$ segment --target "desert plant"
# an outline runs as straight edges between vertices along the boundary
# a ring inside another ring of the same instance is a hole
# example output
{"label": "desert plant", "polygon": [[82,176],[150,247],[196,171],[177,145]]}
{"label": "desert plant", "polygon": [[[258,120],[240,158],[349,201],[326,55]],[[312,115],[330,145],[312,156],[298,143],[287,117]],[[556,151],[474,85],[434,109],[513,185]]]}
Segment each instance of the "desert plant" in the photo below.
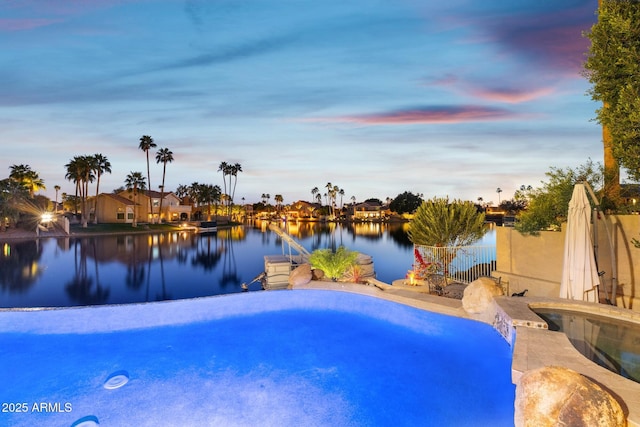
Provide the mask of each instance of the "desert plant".
{"label": "desert plant", "polygon": [[414,219],[410,222],[408,232],[409,238],[415,245],[438,246],[467,246],[482,238],[486,231],[484,224],[485,215],[471,202],[457,200],[451,201],[447,198],[435,198],[424,202],[417,210]]}
{"label": "desert plant", "polygon": [[360,265],[354,264],[349,266],[343,274],[341,278],[345,281],[356,283],[362,283],[364,280],[362,268]]}
{"label": "desert plant", "polygon": [[[448,198],[433,198],[422,203],[409,225],[408,236],[414,245],[422,247],[425,252],[421,254],[416,247],[414,251],[416,262],[413,267],[418,269],[418,274],[425,274],[437,267],[437,274],[442,276],[446,280],[449,274],[449,265],[455,258],[459,248],[463,246],[469,246],[481,238],[487,232],[484,224],[485,214],[479,211],[472,202],[456,200],[450,202]],[[429,254],[427,262],[420,257]]]}
{"label": "desert plant", "polygon": [[309,258],[309,261],[313,268],[322,270],[326,276],[330,277],[334,281],[341,277],[351,266],[355,265],[358,254],[358,252],[347,250],[344,246],[340,246],[334,253],[331,249],[320,249],[313,251]]}

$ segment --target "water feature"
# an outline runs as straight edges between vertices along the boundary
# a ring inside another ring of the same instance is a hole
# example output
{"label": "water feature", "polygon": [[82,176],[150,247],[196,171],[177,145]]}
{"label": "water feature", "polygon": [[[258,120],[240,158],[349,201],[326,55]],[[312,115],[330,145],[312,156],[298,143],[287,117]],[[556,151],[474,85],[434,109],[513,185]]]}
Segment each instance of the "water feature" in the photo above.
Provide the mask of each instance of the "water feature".
{"label": "water feature", "polygon": [[[248,283],[264,269],[264,255],[279,254],[289,251],[276,234],[268,230],[266,223],[257,222],[252,225],[221,229],[215,234],[204,235],[187,232],[175,232],[160,234],[140,234],[69,238],[55,238],[0,244],[0,307],[61,307],[85,305],[118,304],[188,298],[242,292],[241,283]],[[413,246],[406,236],[406,224],[367,223],[343,225],[332,223],[302,223],[288,224],[284,228],[308,250],[342,245],[372,256],[378,279],[389,283],[404,276],[413,263]],[[255,283],[249,286],[250,291],[260,290],[260,283]],[[490,232],[485,240],[493,238]]]}

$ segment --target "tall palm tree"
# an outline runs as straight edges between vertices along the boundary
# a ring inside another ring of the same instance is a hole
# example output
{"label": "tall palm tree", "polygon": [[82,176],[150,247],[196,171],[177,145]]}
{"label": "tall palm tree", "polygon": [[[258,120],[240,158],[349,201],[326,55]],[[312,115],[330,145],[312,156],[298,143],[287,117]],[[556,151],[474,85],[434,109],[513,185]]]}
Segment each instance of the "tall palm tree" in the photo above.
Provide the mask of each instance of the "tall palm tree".
{"label": "tall palm tree", "polygon": [[235,193],[237,182],[237,176],[239,172],[242,172],[242,168],[240,163],[235,163],[234,165],[230,167],[231,176],[234,178],[233,189],[231,193],[231,203],[233,203],[235,195]]}
{"label": "tall palm tree", "polygon": [[162,204],[164,196],[164,192],[166,169],[166,164],[171,162],[174,160],[172,151],[167,148],[160,148],[156,154],[156,163],[163,163],[163,173],[162,178],[161,193],[159,209],[159,219],[162,220]]}
{"label": "tall palm tree", "polygon": [[218,170],[220,172],[222,172],[223,176],[223,182],[224,192],[226,195],[227,191],[226,176],[228,175],[229,171],[229,164],[225,161],[224,161],[220,163]]}
{"label": "tall palm tree", "polygon": [[129,192],[133,192],[134,200],[134,216],[132,224],[132,227],[137,227],[137,209],[136,211],[138,190],[146,190],[146,185],[145,178],[143,177],[141,172],[131,172],[126,176],[125,183],[126,188]]}
{"label": "tall palm tree", "polygon": [[94,170],[96,173],[96,196],[94,206],[94,224],[98,224],[98,211],[97,204],[99,192],[99,188],[101,176],[104,173],[111,173],[111,164],[108,159],[108,158],[98,153],[93,156],[93,162]]}
{"label": "tall palm tree", "polygon": [[318,187],[314,187],[311,191],[312,197],[312,201],[316,199],[316,195],[320,192],[319,191]]}
{"label": "tall palm tree", "polygon": [[331,204],[329,202],[330,193],[333,188],[333,185],[329,181],[325,186],[326,189],[327,187],[327,193],[325,193],[326,199],[326,203],[327,205]]}
{"label": "tall palm tree", "polygon": [[[152,138],[147,135],[143,135],[140,139],[139,148],[146,153],[147,173],[147,178],[148,188],[151,188],[150,176],[149,167],[149,149],[157,147]],[[149,197],[149,203],[151,218],[153,221],[153,206],[152,199],[153,198]]]}

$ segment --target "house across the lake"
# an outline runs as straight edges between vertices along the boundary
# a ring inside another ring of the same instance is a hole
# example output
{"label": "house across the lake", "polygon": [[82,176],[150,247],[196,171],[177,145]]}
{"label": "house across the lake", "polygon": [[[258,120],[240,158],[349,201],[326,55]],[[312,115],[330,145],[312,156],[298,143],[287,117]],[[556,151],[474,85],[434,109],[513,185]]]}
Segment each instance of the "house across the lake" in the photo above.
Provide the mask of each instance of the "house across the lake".
{"label": "house across the lake", "polygon": [[151,222],[155,223],[159,221],[173,221],[190,220],[192,206],[182,204],[179,198],[172,192],[164,193],[162,201],[162,206],[160,206],[161,193],[153,190],[139,190],[135,194],[131,191],[125,190],[116,194],[110,193],[102,193],[97,196],[97,213],[92,211],[92,216],[97,214],[98,223],[132,223],[135,217],[137,222]]}

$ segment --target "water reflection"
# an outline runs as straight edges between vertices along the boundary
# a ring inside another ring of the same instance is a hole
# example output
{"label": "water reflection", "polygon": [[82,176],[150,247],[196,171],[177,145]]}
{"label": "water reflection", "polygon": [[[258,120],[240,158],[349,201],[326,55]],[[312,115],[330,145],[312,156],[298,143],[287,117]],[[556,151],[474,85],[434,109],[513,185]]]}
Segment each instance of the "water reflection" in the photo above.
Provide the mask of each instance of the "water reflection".
{"label": "water reflection", "polygon": [[[250,225],[222,229],[213,234],[197,234],[190,232],[175,232],[149,235],[145,234],[117,235],[93,237],[47,239],[3,244],[0,256],[0,307],[44,307],[145,302],[206,296],[243,291],[240,284],[248,283],[264,270],[264,256],[283,253],[287,250],[279,236],[269,230],[265,222],[256,222]],[[378,278],[389,282],[403,276],[412,263],[412,245],[406,235],[406,225],[373,223],[347,224],[300,222],[280,225],[309,251],[322,248],[336,248],[340,245],[373,256]],[[260,290],[260,283],[249,286],[251,291]]]}
{"label": "water reflection", "polygon": [[38,262],[42,253],[42,249],[38,241],[26,241],[13,244],[6,243],[2,244],[3,251],[0,260],[0,287],[3,292],[7,291],[12,293],[17,292],[26,292],[30,287],[34,285],[43,272]]}

